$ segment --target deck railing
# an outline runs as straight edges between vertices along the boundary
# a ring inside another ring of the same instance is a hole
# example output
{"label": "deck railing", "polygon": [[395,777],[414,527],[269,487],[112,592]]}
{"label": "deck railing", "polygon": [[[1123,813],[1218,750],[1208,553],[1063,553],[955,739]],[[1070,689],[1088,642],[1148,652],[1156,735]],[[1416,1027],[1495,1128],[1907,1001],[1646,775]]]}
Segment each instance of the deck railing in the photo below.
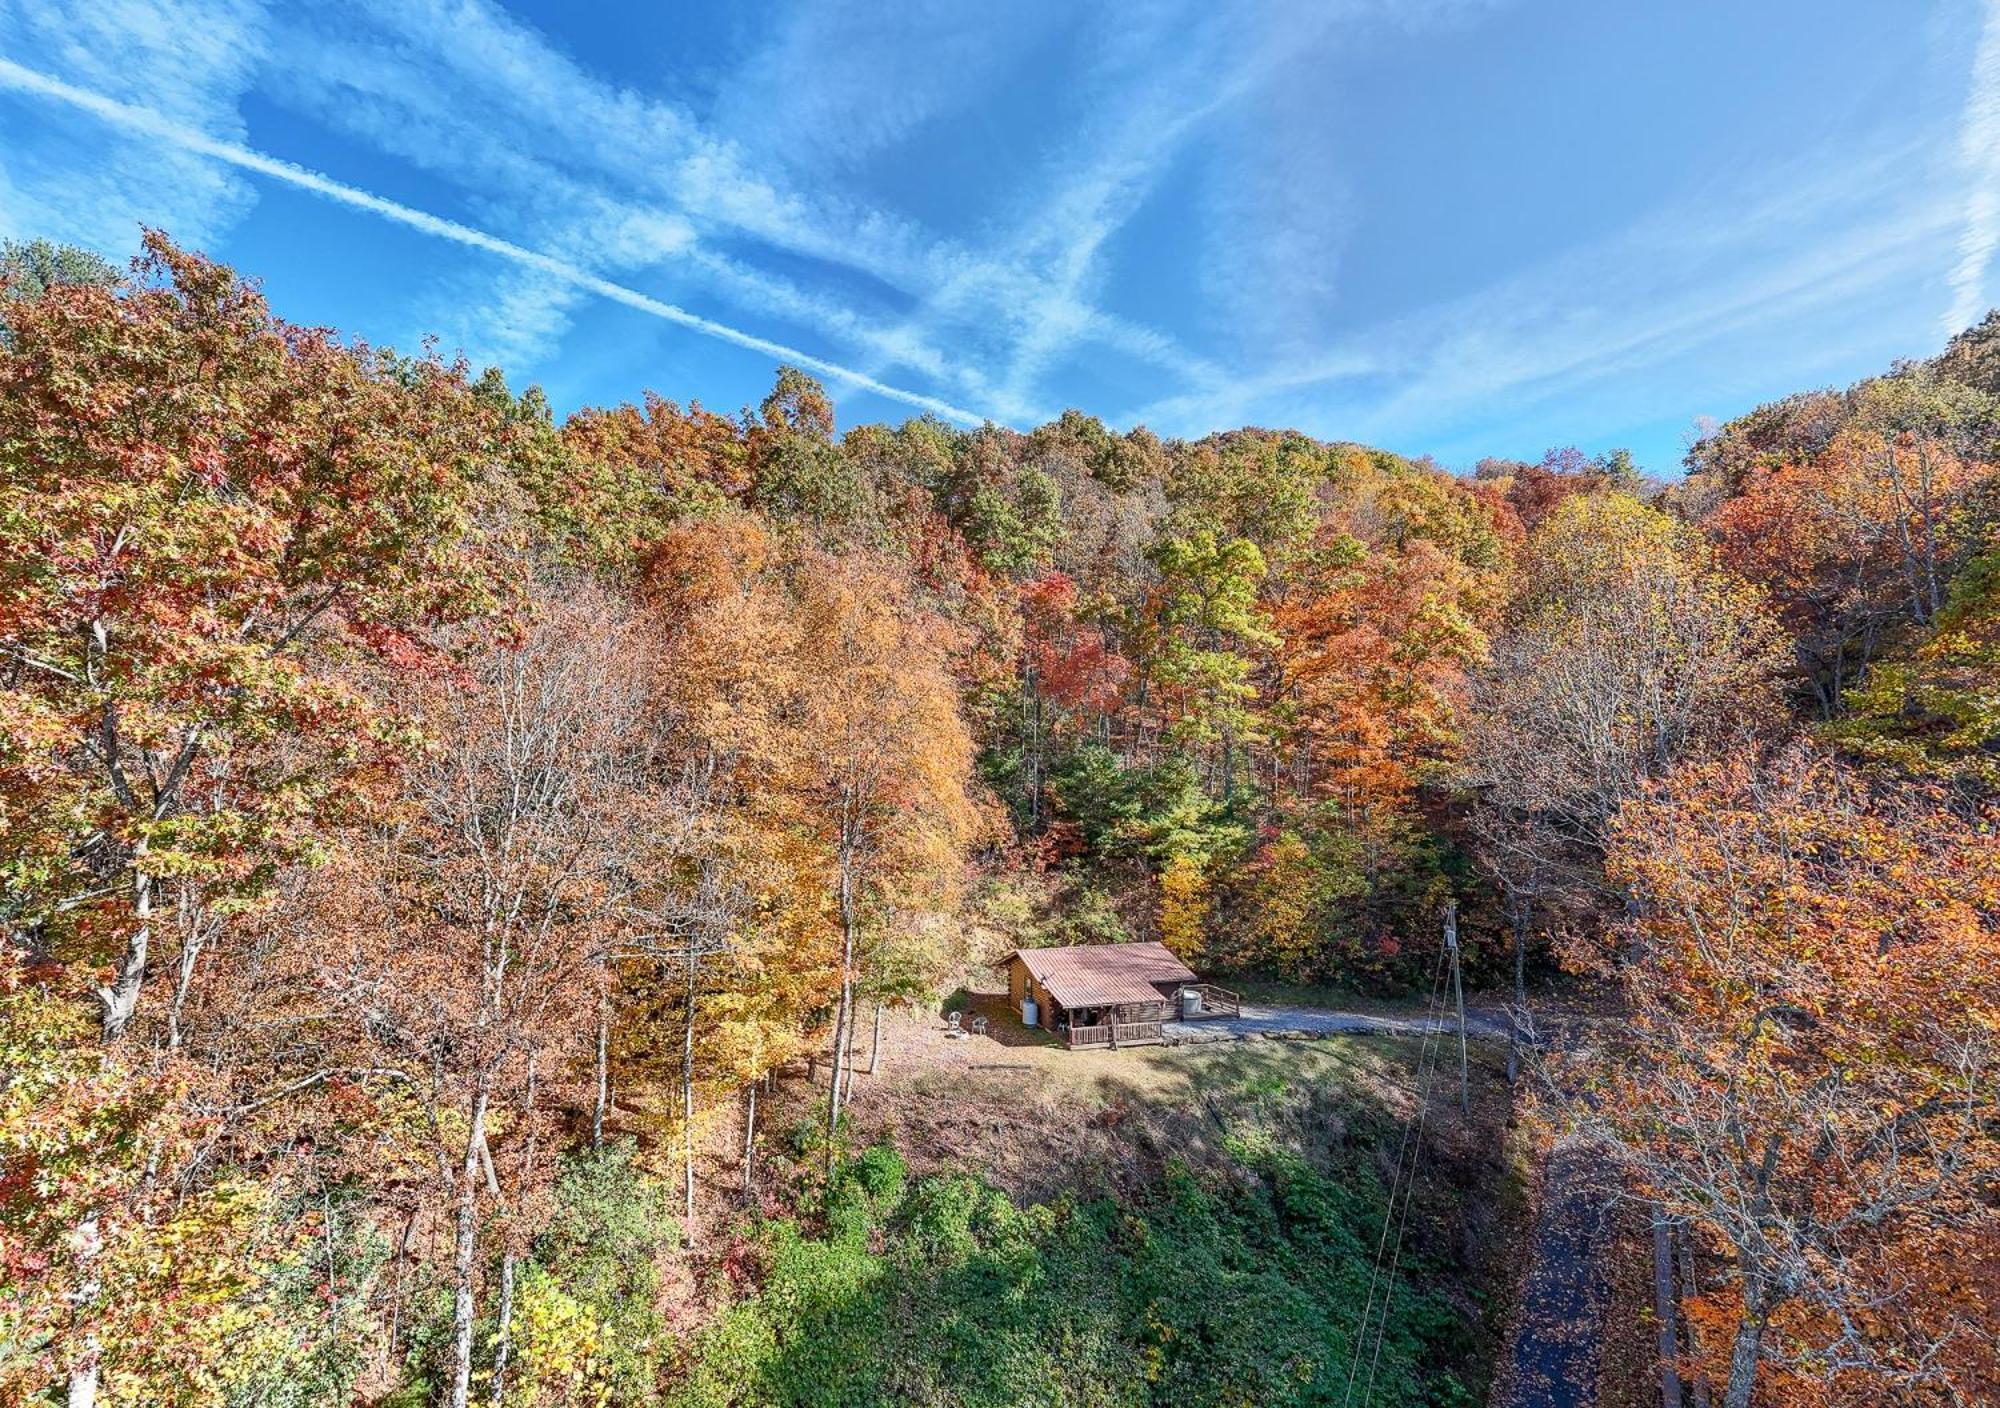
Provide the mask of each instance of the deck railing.
{"label": "deck railing", "polygon": [[1109,1024],[1085,1026],[1072,1026],[1068,1028],[1068,1045],[1073,1048],[1091,1046],[1105,1046],[1111,1044],[1113,1036],[1113,1027]]}
{"label": "deck railing", "polygon": [[1241,1000],[1240,993],[1209,983],[1194,983],[1185,986],[1201,993],[1203,1015],[1217,1015],[1240,1016]]}
{"label": "deck railing", "polygon": [[1131,1023],[1118,1023],[1113,1026],[1114,1044],[1118,1046],[1156,1044],[1164,1041],[1162,1022],[1156,1021],[1142,1021]]}

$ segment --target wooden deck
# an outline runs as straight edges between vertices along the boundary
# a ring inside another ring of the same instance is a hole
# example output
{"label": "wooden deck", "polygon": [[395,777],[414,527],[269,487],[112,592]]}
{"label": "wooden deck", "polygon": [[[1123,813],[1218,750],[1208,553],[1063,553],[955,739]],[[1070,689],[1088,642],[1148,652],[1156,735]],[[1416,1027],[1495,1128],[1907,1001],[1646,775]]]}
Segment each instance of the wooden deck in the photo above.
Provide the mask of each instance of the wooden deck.
{"label": "wooden deck", "polygon": [[[1165,1024],[1188,1020],[1179,1017],[1180,1001],[1177,991],[1173,1002],[1150,1005],[1166,1015],[1149,1019],[1068,1026],[1058,1031],[1070,1048],[1109,1048],[1165,1043]],[[1201,1013],[1194,1019],[1239,1017],[1243,1008],[1240,993],[1209,983],[1191,983],[1184,988],[1201,994]]]}
{"label": "wooden deck", "polygon": [[1241,993],[1209,983],[1192,983],[1185,987],[1200,992],[1202,1000],[1202,1015],[1216,1015],[1239,1016],[1241,1012]]}

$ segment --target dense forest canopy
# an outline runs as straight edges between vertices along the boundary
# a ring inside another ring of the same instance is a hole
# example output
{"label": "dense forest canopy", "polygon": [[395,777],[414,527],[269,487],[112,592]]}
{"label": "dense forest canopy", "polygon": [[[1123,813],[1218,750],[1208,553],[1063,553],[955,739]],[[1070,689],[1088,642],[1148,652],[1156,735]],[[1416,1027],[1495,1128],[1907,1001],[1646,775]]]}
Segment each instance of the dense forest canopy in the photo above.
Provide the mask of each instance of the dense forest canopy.
{"label": "dense forest canopy", "polygon": [[[928,1002],[1003,946],[1160,939],[1200,971],[1389,996],[1423,988],[1444,902],[1459,904],[1468,980],[1518,997],[1581,973],[1623,1019],[1545,1048],[1544,1117],[1591,1134],[1700,1238],[1713,1281],[1693,1308],[1695,1358],[1728,1404],[1965,1402],[1996,1384],[1995,1050],[2000,974],[2000,313],[1927,362],[1760,408],[1701,437],[1670,485],[1568,448],[1459,474],[1375,448],[1256,428],[1173,442],[1072,411],[1034,430],[838,424],[824,388],[788,367],[759,407],[732,415],[656,397],[556,418],[538,389],[286,323],[233,273],[154,234],[129,275],[53,246],[7,246],[0,320],[0,1050],[0,1383],[13,1400],[79,1403],[594,1402],[995,1401],[1060,1360],[1080,1376],[1056,1402],[1163,1401],[1200,1378],[1223,1302],[1169,1324],[1180,1292],[1102,1206],[1018,1209],[974,1182],[906,1184],[896,1155],[843,1144],[857,1033],[887,1006]],[[697,1266],[696,1153],[778,1069],[836,1052],[816,1128],[798,1131],[787,1215],[754,1272],[732,1262],[664,1321],[659,1266]],[[875,1355],[827,1297],[844,1277],[907,1335],[926,1312],[884,1275],[1027,1286],[1089,1264],[1110,1290],[1075,1300],[1079,1351],[1044,1307],[968,1358],[868,1359],[861,1397],[812,1399],[815,1355]],[[1369,1174],[1300,1169],[1267,1150],[1233,1193],[1177,1182],[1152,1207],[1158,1233],[1195,1228],[1223,1285],[1238,1235],[1347,1268]],[[1444,1313],[1425,1300],[1391,1353],[1399,1393],[1455,1402],[1421,1364]],[[1305,1342],[1326,1339],[1328,1283],[1291,1270],[1262,1286]]]}

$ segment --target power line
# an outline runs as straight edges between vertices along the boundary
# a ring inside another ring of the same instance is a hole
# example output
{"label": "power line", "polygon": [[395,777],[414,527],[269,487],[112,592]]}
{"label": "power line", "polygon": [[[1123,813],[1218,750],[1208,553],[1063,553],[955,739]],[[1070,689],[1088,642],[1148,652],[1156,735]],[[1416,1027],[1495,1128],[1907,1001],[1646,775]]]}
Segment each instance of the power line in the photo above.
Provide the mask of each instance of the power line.
{"label": "power line", "polygon": [[[1442,1006],[1445,953],[1442,944],[1435,962],[1415,1080],[1420,1093],[1419,1120],[1404,1129],[1384,1211],[1382,1230],[1373,1262],[1368,1291],[1350,1348],[1350,1369],[1343,1397],[1343,1406],[1351,1401],[1374,1316],[1375,1293],[1389,1252],[1390,1228],[1395,1221],[1399,1189],[1403,1188],[1406,1162],[1410,1173],[1408,1187],[1413,1191],[1420,1150],[1421,1116],[1428,1099],[1429,1080],[1426,1071],[1434,1065],[1435,1036],[1442,1028]],[[1386,1328],[1388,1304],[1385,1298],[1383,1323]],[[1375,1355],[1379,1360],[1379,1339]],[[1397,1245],[1399,1251],[1401,1238],[1398,1232]],[[1371,1370],[1370,1393],[1374,1376]]]}
{"label": "power line", "polygon": [[1421,1153],[1421,1143],[1438,1063],[1436,1056],[1442,1045],[1443,1015],[1441,1002],[1432,1023],[1431,1039],[1427,1048],[1432,1056],[1426,1070],[1420,1057],[1421,1090],[1414,1136],[1410,1178],[1404,1194],[1402,1210],[1397,1222],[1397,1230],[1383,1303],[1381,1326],[1378,1330],[1367,1383],[1361,1401],[1361,1408],[1366,1408],[1373,1402],[1373,1393],[1390,1315],[1410,1205],[1413,1201]]}

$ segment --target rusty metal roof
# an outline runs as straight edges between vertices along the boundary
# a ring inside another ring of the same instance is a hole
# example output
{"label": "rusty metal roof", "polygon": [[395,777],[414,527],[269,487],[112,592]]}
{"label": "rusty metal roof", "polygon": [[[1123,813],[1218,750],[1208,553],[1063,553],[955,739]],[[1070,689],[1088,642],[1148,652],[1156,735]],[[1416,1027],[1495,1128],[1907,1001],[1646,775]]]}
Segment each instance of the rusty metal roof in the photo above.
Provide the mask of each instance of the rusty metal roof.
{"label": "rusty metal roof", "polygon": [[1171,992],[1162,992],[1160,985],[1171,987],[1196,981],[1196,975],[1159,942],[1015,949],[998,961],[1001,966],[1017,957],[1055,1001],[1065,1008],[1145,1003],[1165,1000]]}

